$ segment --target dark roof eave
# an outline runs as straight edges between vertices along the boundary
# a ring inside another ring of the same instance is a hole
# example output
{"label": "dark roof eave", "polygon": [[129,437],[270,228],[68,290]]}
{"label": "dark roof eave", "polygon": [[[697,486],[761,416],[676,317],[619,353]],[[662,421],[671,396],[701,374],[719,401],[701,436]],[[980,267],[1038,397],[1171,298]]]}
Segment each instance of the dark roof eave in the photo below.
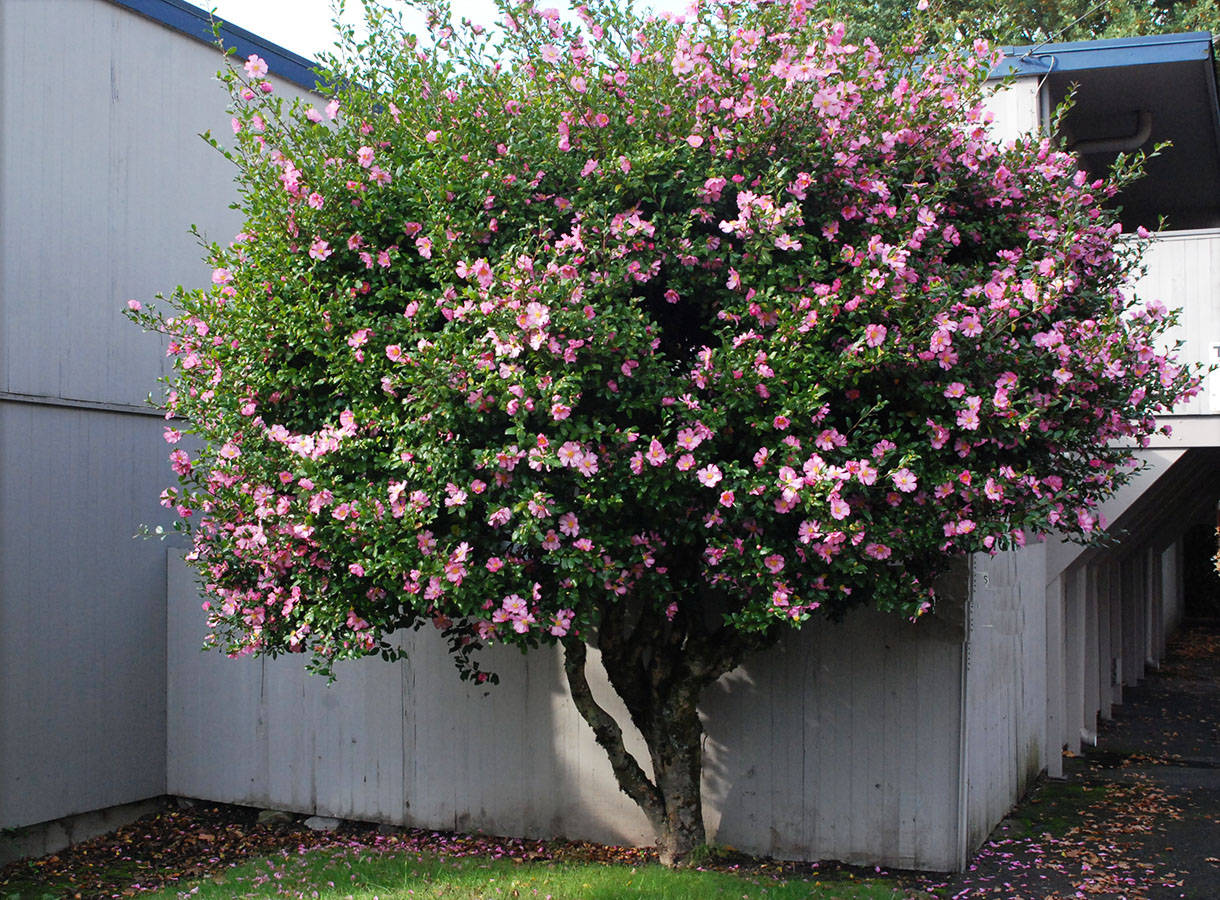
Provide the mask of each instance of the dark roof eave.
{"label": "dark roof eave", "polygon": [[1116,39],[1003,47],[1004,58],[992,73],[992,77],[1021,76],[1041,76],[1053,71],[1057,73],[1158,64],[1198,61],[1211,63],[1212,57],[1212,35],[1207,31]]}

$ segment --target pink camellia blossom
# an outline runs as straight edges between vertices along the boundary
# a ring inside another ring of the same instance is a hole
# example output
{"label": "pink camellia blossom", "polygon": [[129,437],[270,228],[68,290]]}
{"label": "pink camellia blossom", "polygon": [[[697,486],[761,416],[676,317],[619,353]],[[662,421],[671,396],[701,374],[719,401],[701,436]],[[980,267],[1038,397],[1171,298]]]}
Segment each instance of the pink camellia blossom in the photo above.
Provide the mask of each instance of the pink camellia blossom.
{"label": "pink camellia blossom", "polygon": [[129,299],[126,304],[128,309],[138,312],[142,309],[142,304],[137,300],[133,299]]}
{"label": "pink camellia blossom", "polygon": [[721,481],[723,477],[721,470],[714,464],[709,464],[697,472],[697,477],[700,483],[707,487],[713,487]]}
{"label": "pink camellia blossom", "polygon": [[364,577],[365,573],[364,567],[358,563],[353,563],[348,566],[349,573],[357,577]]}
{"label": "pink camellia blossom", "polygon": [[325,106],[325,111],[328,118],[332,120],[336,118],[340,109],[340,103],[337,99],[333,99]]}
{"label": "pink camellia blossom", "polygon": [[247,75],[252,79],[261,79],[268,74],[268,66],[266,62],[256,54],[251,54],[247,60],[243,67]]}
{"label": "pink camellia blossom", "polygon": [[917,487],[917,479],[913,472],[907,468],[903,467],[890,474],[891,479],[896,489],[905,493],[909,493],[915,491]]}
{"label": "pink camellia blossom", "polygon": [[387,346],[385,351],[387,358],[394,362],[402,362],[404,355],[400,346],[396,344],[392,344]]}
{"label": "pink camellia blossom", "polygon": [[361,146],[356,152],[356,158],[359,165],[364,168],[368,168],[374,160],[375,152],[373,148],[368,146]]}
{"label": "pink camellia blossom", "polygon": [[731,490],[725,490],[720,494],[719,501],[720,505],[727,508],[733,506],[735,501],[735,493]]}
{"label": "pink camellia blossom", "polygon": [[830,512],[833,519],[842,520],[848,517],[851,511],[850,505],[843,500],[836,492],[830,496]]}
{"label": "pink camellia blossom", "polygon": [[662,465],[667,460],[668,456],[662,445],[656,438],[651,440],[650,445],[644,456],[645,460],[653,467]]}
{"label": "pink camellia blossom", "polygon": [[886,325],[871,323],[865,327],[865,337],[867,346],[874,348],[881,346],[885,341],[887,334],[887,330]]}
{"label": "pink camellia blossom", "polygon": [[571,512],[567,512],[560,516],[559,521],[560,532],[570,537],[576,538],[580,532],[580,528],[577,516]]}
{"label": "pink camellia blossom", "polygon": [[311,244],[308,255],[312,258],[318,260],[326,260],[333,252],[326,240],[319,238],[314,240]]}

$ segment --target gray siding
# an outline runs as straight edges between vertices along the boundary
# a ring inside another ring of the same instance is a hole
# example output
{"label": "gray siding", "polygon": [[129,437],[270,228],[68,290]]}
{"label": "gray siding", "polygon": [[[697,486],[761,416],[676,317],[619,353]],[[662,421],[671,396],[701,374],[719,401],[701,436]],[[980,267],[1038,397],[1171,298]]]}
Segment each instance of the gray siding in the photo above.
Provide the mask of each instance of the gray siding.
{"label": "gray siding", "polygon": [[130,325],[120,314],[129,297],[146,301],[180,283],[205,285],[208,273],[189,227],[196,222],[211,238],[228,241],[240,222],[220,198],[232,196],[230,165],[197,136],[206,129],[228,130],[223,91],[213,76],[221,64],[218,52],[158,24],[100,0],[43,0],[0,4],[0,86],[0,221],[4,222],[0,279],[0,392],[123,404],[141,404],[164,366],[156,341]]}
{"label": "gray siding", "polygon": [[[645,844],[654,840],[641,813],[617,788],[605,756],[570,702],[556,652],[521,654],[501,647],[490,656],[503,684],[480,689],[461,685],[439,637],[428,630],[407,638],[411,658],[393,666],[376,659],[342,666],[335,684],[303,674],[301,658],[229,660],[201,651],[203,615],[190,571],[175,558],[170,563],[168,746],[169,793],[400,824],[536,836],[565,836]],[[878,614],[861,613],[844,624],[814,627],[783,641],[775,651],[720,680],[704,697],[706,817],[714,840],[744,850],[790,858],[831,858],[917,868],[952,868],[957,860],[959,705],[961,654],[960,632],[932,620],[913,625]],[[590,679],[603,704],[628,720],[602,677]],[[634,751],[647,767],[641,739],[629,732]]]}
{"label": "gray siding", "polygon": [[21,826],[165,793],[164,547],[158,542],[132,540],[139,523],[158,520],[157,498],[147,485],[168,477],[157,418],[0,402],[0,658],[0,828]]}
{"label": "gray siding", "polygon": [[156,499],[171,482],[160,420],[143,406],[165,365],[163,345],[122,318],[127,298],[149,302],[156,292],[209,280],[201,249],[188,231],[193,221],[214,239],[228,240],[240,222],[225,200],[233,195],[231,165],[197,136],[204,129],[228,132],[223,90],[213,76],[222,63],[217,50],[103,0],[6,0],[0,3],[0,723],[0,827],[20,827],[165,793],[165,546],[132,539],[138,526],[167,520]]}
{"label": "gray siding", "polygon": [[966,682],[965,780],[967,828],[965,850],[976,848],[1046,765],[1047,649],[1045,547],[1035,542],[1020,551],[973,557]]}

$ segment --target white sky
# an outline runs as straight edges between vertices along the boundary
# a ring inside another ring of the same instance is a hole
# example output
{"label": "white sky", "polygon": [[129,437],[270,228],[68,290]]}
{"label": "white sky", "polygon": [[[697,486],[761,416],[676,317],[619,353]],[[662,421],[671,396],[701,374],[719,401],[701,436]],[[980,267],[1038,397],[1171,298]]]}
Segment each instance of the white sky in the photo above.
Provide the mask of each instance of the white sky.
{"label": "white sky", "polygon": [[[333,40],[330,0],[189,0],[204,9],[215,9],[217,17],[309,58],[315,57],[319,51],[332,48]],[[490,24],[499,18],[493,0],[451,0],[455,17],[465,16],[476,22]],[[637,3],[637,8],[650,7],[658,11],[669,9],[680,11],[687,5],[686,0],[646,0]],[[347,0],[346,21],[356,24],[362,20],[360,0]],[[562,0],[555,0],[553,5],[562,10],[568,5]]]}

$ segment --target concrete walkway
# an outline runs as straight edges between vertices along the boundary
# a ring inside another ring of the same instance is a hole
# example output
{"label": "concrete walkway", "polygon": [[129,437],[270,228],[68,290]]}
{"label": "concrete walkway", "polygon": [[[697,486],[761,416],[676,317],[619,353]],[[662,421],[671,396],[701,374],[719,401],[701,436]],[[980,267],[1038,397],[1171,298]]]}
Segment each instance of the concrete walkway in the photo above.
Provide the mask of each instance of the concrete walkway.
{"label": "concrete walkway", "polygon": [[1064,780],[1044,780],[996,831],[965,873],[948,878],[914,879],[906,884],[910,898],[1004,898],[1008,900],[1061,900],[1100,897],[1122,900],[1220,900],[1220,623],[1195,623],[1185,627],[1173,641],[1161,670],[1149,672],[1139,686],[1127,689],[1111,720],[1101,723],[1098,745],[1081,756],[1066,759]]}

